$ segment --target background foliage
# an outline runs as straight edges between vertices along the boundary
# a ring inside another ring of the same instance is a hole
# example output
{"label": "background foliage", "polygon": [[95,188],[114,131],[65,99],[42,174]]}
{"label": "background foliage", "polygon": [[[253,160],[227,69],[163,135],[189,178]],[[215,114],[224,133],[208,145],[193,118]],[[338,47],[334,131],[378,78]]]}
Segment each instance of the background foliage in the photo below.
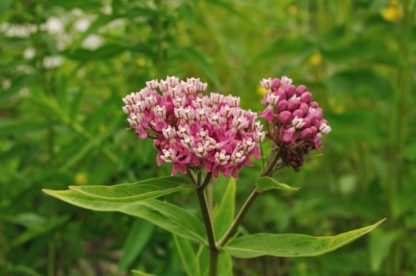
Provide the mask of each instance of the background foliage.
{"label": "background foliage", "polygon": [[[370,224],[383,217],[388,217],[387,223],[371,235],[339,251],[321,257],[289,259],[269,258],[235,261],[234,272],[238,275],[410,275],[416,273],[416,212],[414,207],[416,203],[416,154],[414,97],[416,31],[414,21],[414,1],[374,0],[313,1],[307,0],[258,1],[214,0],[210,1],[54,0],[21,1],[1,0],[0,8],[0,275],[97,275],[128,274],[131,268],[159,275],[184,275],[174,243],[169,234],[143,221],[112,213],[95,213],[70,206],[41,194],[41,188],[61,189],[73,185],[121,183],[169,174],[169,167],[157,168],[151,143],[140,140],[127,130],[128,125],[121,110],[121,97],[142,87],[145,80],[171,75],[198,76],[210,83],[210,89],[241,96],[243,106],[258,111],[262,91],[258,87],[259,79],[268,76],[290,75],[297,83],[306,83],[325,110],[334,131],[326,138],[324,150],[309,157],[300,174],[287,169],[278,176],[280,180],[303,189],[294,195],[265,194],[253,207],[245,221],[243,230],[249,232],[298,232],[319,235],[332,234]],[[239,175],[237,199],[240,204],[252,188],[256,169],[248,168]],[[193,193],[182,193],[168,197],[194,213],[199,214]],[[218,201],[228,182],[220,180],[214,190],[214,198]]]}

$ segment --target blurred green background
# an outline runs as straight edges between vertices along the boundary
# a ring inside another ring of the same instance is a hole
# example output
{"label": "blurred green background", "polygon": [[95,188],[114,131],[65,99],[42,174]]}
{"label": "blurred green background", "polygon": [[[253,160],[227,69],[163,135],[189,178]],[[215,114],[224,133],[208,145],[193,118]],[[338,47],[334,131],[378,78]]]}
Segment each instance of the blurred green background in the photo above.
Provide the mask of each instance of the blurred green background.
{"label": "blurred green background", "polygon": [[[295,232],[319,235],[332,234],[367,225],[385,217],[389,218],[381,229],[341,250],[317,258],[234,260],[235,275],[416,275],[416,139],[416,119],[414,105],[416,30],[414,21],[415,1],[361,0],[238,1],[234,0],[193,1],[155,0],[142,1],[122,0],[0,0],[0,275],[127,275],[135,268],[158,275],[184,275],[170,234],[145,222],[114,213],[94,213],[62,203],[41,193],[42,188],[62,189],[70,185],[113,184],[169,174],[169,166],[155,167],[155,154],[150,142],[141,140],[130,131],[121,107],[123,96],[144,86],[145,80],[173,75],[181,77],[196,76],[209,83],[209,90],[242,96],[242,106],[258,111],[262,91],[257,85],[262,77],[288,75],[298,84],[305,83],[323,107],[333,130],[325,139],[323,151],[309,155],[300,174],[286,168],[278,177],[287,183],[303,187],[297,195],[265,194],[257,201],[244,222],[244,232]],[[238,207],[251,190],[257,167],[242,170],[238,184]],[[199,216],[194,194],[176,194],[168,197]],[[224,181],[219,181],[214,192],[217,199],[224,189]]]}

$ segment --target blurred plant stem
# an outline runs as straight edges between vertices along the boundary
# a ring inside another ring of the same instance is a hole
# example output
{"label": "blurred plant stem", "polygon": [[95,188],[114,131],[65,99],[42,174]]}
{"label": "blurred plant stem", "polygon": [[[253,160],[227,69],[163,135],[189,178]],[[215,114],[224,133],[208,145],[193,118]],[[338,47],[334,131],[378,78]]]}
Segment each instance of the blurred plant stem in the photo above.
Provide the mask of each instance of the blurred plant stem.
{"label": "blurred plant stem", "polygon": [[154,63],[156,70],[156,75],[159,77],[163,76],[164,73],[162,72],[163,50],[162,46],[163,40],[163,25],[162,27],[163,21],[164,12],[165,8],[164,1],[158,0],[154,3],[156,3],[157,9],[159,12],[154,16],[156,16],[155,21],[155,28],[156,52],[154,56]]}
{"label": "blurred plant stem", "polygon": [[[395,88],[395,92],[392,109],[392,117],[390,131],[391,138],[390,157],[390,161],[387,181],[388,202],[390,225],[392,229],[396,229],[399,223],[394,210],[394,203],[403,186],[404,162],[404,149],[407,138],[409,120],[411,109],[412,75],[411,52],[411,35],[413,16],[413,1],[407,0],[403,1],[404,15],[402,23],[402,27],[399,34],[399,44],[400,50],[404,64],[398,71],[397,82]],[[402,246],[400,241],[397,241],[392,247],[387,265],[387,275],[400,275]]]}
{"label": "blurred plant stem", "polygon": [[46,275],[51,276],[56,275],[55,270],[55,253],[56,251],[55,244],[54,240],[51,240],[48,244],[48,274]]}

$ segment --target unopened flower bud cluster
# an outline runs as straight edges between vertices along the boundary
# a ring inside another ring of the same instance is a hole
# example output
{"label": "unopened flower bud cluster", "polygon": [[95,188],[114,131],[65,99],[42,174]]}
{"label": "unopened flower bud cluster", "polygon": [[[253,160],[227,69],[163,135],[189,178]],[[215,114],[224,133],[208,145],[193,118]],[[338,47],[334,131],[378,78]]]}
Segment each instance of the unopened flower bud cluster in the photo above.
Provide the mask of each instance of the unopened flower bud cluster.
{"label": "unopened flower bud cluster", "polygon": [[261,103],[267,106],[261,115],[268,121],[270,128],[268,135],[275,143],[278,146],[282,160],[288,165],[293,167],[296,171],[303,165],[303,156],[311,150],[321,148],[321,137],[330,132],[331,128],[323,117],[323,111],[320,107],[317,102],[313,101],[311,91],[310,93],[304,85],[295,86],[289,78],[284,76],[281,78],[266,78],[261,81],[261,86],[267,90],[265,95]]}

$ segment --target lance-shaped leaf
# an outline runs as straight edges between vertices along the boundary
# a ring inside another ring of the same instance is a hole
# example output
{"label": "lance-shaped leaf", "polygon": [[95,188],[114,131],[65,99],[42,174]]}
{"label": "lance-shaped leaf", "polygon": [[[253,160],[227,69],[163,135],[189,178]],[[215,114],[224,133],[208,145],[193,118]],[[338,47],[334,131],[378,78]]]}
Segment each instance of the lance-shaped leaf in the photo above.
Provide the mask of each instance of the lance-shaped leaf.
{"label": "lance-shaped leaf", "polygon": [[200,276],[199,261],[195,253],[191,243],[187,240],[174,235],[174,239],[177,250],[184,270],[188,276]]}
{"label": "lance-shaped leaf", "polygon": [[98,211],[116,211],[144,219],[170,232],[182,237],[199,242],[205,242],[205,233],[203,225],[197,218],[190,214],[185,210],[175,205],[155,199],[149,199],[131,202],[120,202],[90,195],[71,190],[61,191],[44,190],[44,192],[50,195],[66,202],[86,209]]}
{"label": "lance-shaped leaf", "polygon": [[258,191],[262,192],[274,189],[281,190],[288,192],[294,192],[299,190],[301,188],[297,187],[292,187],[286,184],[278,182],[278,181],[270,177],[261,177],[256,179],[256,187]]}
{"label": "lance-shaped leaf", "polygon": [[193,188],[193,187],[189,179],[185,177],[162,177],[160,178],[154,178],[148,179],[134,183],[121,184],[110,186],[97,185],[97,186],[90,185],[78,186],[70,186],[69,189],[91,196],[108,200],[120,202],[129,202],[151,198],[154,198],[179,191]]}
{"label": "lance-shaped leaf", "polygon": [[129,232],[129,233],[124,243],[122,253],[123,251],[122,257],[120,260],[118,265],[119,271],[128,269],[135,259],[137,259],[141,253],[142,253],[154,232],[155,226],[152,224],[144,220],[136,220]]}
{"label": "lance-shaped leaf", "polygon": [[231,178],[227,185],[227,187],[219,205],[214,209],[214,225],[215,235],[217,239],[221,238],[233,222],[235,210],[235,201],[236,187],[236,183],[235,179]]}
{"label": "lance-shaped leaf", "polygon": [[238,258],[252,258],[261,256],[292,257],[318,256],[335,250],[370,232],[380,225],[385,220],[383,219],[375,224],[333,236],[314,236],[299,234],[264,234],[266,233],[249,235],[234,239],[224,247],[225,251]]}
{"label": "lance-shaped leaf", "polygon": [[133,275],[138,276],[155,276],[157,275],[148,273],[138,270],[133,270],[131,271]]}

